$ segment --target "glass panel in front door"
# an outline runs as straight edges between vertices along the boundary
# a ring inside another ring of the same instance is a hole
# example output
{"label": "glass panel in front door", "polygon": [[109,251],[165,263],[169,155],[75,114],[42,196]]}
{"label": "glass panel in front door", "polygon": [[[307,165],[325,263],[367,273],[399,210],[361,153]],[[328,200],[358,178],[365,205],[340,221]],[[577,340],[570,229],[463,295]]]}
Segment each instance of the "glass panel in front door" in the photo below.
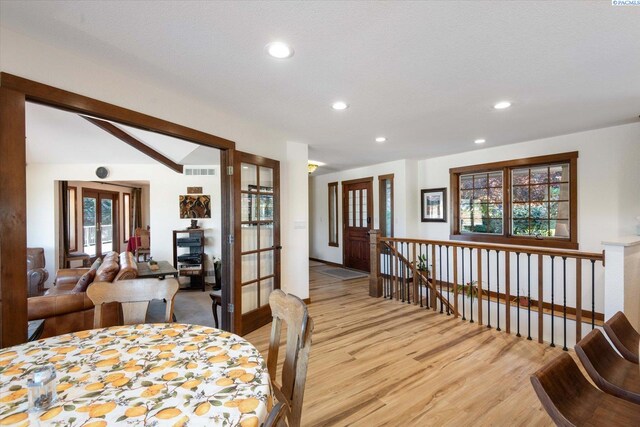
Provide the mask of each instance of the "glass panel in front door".
{"label": "glass panel in front door", "polygon": [[97,199],[94,197],[83,196],[83,251],[91,257],[95,257],[97,253],[96,250],[96,238],[97,234],[96,230],[97,204]]}

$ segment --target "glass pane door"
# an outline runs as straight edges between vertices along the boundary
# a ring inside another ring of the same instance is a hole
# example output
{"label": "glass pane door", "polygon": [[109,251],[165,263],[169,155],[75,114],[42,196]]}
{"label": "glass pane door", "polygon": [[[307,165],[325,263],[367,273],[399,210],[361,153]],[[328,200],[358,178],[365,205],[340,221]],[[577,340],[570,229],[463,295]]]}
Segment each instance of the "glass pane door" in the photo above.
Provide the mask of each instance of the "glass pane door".
{"label": "glass pane door", "polygon": [[106,199],[101,198],[100,221],[99,227],[100,231],[102,253],[112,252],[114,247],[113,242],[114,233],[113,224],[114,203],[112,198]]}
{"label": "glass pane door", "polygon": [[246,333],[270,322],[269,294],[280,286],[278,205],[279,189],[279,165],[277,161],[254,156],[246,153],[241,153],[237,168],[240,172],[239,181],[240,192],[239,211],[240,232],[238,253],[240,258],[241,272],[237,289],[239,294],[241,331]]}
{"label": "glass pane door", "polygon": [[241,258],[242,272],[242,314],[250,312],[268,304],[268,297],[274,286],[275,264],[273,231],[274,219],[274,190],[273,178],[274,172],[272,168],[242,162],[241,167],[241,216],[242,252]]}
{"label": "glass pane door", "polygon": [[97,213],[98,209],[97,204],[97,195],[92,195],[85,193],[83,197],[83,252],[86,253],[92,257],[96,257],[97,251]]}
{"label": "glass pane door", "polygon": [[118,251],[117,238],[117,226],[115,214],[118,195],[115,193],[98,192],[84,189],[83,194],[83,252],[87,253],[91,258],[95,258],[114,250]]}

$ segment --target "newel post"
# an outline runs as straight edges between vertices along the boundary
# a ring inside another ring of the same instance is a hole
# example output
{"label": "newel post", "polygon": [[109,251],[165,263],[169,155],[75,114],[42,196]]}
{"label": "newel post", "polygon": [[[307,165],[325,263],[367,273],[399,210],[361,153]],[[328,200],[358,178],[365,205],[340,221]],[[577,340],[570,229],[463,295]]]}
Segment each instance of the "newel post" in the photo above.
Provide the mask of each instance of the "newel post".
{"label": "newel post", "polygon": [[369,232],[370,238],[370,270],[369,293],[370,297],[378,297],[382,296],[382,279],[380,275],[380,267],[379,263],[380,259],[380,241],[379,243],[380,230],[371,229]]}
{"label": "newel post", "polygon": [[630,322],[636,329],[640,329],[640,236],[629,236],[629,237],[603,242],[605,253],[604,317],[606,321],[618,311],[623,311]]}

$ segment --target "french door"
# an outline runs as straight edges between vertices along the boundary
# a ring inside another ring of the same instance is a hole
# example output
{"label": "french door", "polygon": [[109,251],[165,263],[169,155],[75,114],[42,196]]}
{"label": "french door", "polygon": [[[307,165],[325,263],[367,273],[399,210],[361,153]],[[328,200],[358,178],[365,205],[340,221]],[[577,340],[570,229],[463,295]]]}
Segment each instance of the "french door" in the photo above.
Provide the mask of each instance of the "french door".
{"label": "french door", "polygon": [[270,322],[271,314],[268,297],[272,291],[280,288],[280,260],[279,185],[279,165],[278,161],[236,151],[234,169],[235,187],[239,189],[240,197],[236,198],[234,244],[235,257],[241,261],[235,272],[234,295],[234,317],[237,333],[246,334]]}
{"label": "french door", "polygon": [[83,216],[83,252],[87,253],[92,259],[100,257],[109,252],[115,250],[119,252],[117,226],[117,211],[118,194],[110,192],[84,189],[82,206]]}
{"label": "french door", "polygon": [[343,266],[359,270],[366,271],[370,271],[370,247],[369,232],[371,228],[373,218],[372,199],[372,177],[342,182],[343,194]]}

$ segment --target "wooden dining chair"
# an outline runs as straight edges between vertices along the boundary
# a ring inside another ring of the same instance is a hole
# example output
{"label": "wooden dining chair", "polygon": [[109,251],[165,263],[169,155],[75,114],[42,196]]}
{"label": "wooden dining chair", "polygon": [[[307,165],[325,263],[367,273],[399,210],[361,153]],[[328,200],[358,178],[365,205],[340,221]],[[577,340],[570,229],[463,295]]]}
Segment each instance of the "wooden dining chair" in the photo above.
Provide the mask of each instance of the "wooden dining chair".
{"label": "wooden dining chair", "polygon": [[[280,402],[285,402],[288,406],[287,420],[290,427],[300,427],[301,417],[311,339],[314,325],[313,320],[309,317],[307,308],[304,302],[296,296],[285,293],[278,289],[270,293],[269,302],[273,317],[267,365],[276,398]],[[280,385],[276,380],[279,346],[280,348],[281,328],[282,320],[286,323],[287,330],[286,345],[286,354],[282,371]]]}
{"label": "wooden dining chair", "polygon": [[272,409],[269,413],[267,418],[261,427],[287,427],[286,421],[286,417],[288,410],[287,404],[284,402],[278,402]]}
{"label": "wooden dining chair", "polygon": [[604,325],[604,330],[611,341],[620,354],[627,360],[634,363],[639,364],[639,357],[640,335],[633,327],[624,314],[619,311],[610,318]]}
{"label": "wooden dining chair", "polygon": [[122,307],[123,324],[128,325],[132,324],[145,323],[147,309],[150,301],[154,299],[166,300],[165,322],[172,322],[174,297],[180,287],[176,278],[156,279],[146,278],[109,282],[96,282],[90,285],[87,290],[87,295],[95,305],[94,314],[94,329],[102,326],[102,304],[114,302],[120,303]]}
{"label": "wooden dining chair", "polygon": [[605,392],[640,405],[640,373],[639,366],[622,358],[609,343],[603,333],[599,329],[595,329],[576,344],[575,351],[588,374],[598,387]]}
{"label": "wooden dining chair", "polygon": [[534,389],[542,405],[557,426],[567,427],[572,426],[600,426],[617,427],[640,425],[640,407],[635,404],[602,392],[593,386],[583,375],[572,357],[567,352],[562,354],[533,374],[530,379]]}
{"label": "wooden dining chair", "polygon": [[136,262],[140,262],[140,255],[144,256],[143,257],[143,261],[145,261],[149,258],[150,254],[150,231],[145,229],[137,228],[135,231],[136,238],[139,239],[138,244],[136,248],[135,253]]}

